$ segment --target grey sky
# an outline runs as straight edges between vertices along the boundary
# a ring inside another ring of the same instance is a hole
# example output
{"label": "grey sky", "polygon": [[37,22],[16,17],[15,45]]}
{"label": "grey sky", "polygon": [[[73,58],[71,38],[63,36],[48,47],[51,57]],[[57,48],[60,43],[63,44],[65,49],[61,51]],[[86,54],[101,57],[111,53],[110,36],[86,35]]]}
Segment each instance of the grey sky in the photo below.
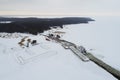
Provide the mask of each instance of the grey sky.
{"label": "grey sky", "polygon": [[110,13],[108,14],[119,14],[120,12],[120,7],[119,3],[120,5],[120,0],[0,0],[0,14],[10,14],[8,13],[13,14],[11,13],[16,14],[21,14],[21,13],[20,13],[18,12],[24,11],[24,13],[22,13],[23,14],[45,13],[64,13],[68,14],[73,13],[79,13],[77,14],[84,13],[89,13],[87,14],[92,13],[97,14],[99,13],[106,14]]}

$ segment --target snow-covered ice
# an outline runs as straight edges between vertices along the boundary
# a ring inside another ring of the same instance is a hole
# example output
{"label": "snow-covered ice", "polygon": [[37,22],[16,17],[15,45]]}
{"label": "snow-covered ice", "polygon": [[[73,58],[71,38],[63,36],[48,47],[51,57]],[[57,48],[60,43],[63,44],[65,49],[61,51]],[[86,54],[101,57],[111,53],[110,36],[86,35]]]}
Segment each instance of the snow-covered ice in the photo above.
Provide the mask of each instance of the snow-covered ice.
{"label": "snow-covered ice", "polygon": [[[0,38],[0,80],[117,80],[117,79],[107,72],[92,62],[91,61],[87,62],[82,61],[75,55],[69,50],[65,50],[61,45],[55,42],[46,41],[44,37],[39,35],[35,36],[27,34],[20,34],[24,36],[28,36],[32,39],[36,39],[39,44],[34,46],[30,46],[29,48],[24,48],[24,49],[19,46],[18,43],[20,41],[21,37],[17,38]],[[120,41],[119,43],[120,39],[119,33],[120,35],[120,29],[119,24],[120,26],[120,21],[119,17],[92,17],[97,21],[91,22],[88,24],[66,25],[64,29],[60,30],[66,32],[62,38],[63,39],[67,40],[76,44],[84,46],[86,49],[97,57],[119,70],[120,70],[120,57],[119,59],[120,53]],[[21,63],[18,57],[22,57],[22,65]]]}

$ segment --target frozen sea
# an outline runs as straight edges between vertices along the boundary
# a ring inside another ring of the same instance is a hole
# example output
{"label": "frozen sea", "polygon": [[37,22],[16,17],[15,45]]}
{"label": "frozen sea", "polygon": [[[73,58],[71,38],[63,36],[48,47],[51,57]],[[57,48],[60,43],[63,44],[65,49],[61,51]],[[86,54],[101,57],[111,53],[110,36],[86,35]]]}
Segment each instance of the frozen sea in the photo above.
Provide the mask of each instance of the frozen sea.
{"label": "frozen sea", "polygon": [[[46,41],[44,37],[39,35],[35,36],[27,34],[20,34],[24,36],[26,35],[30,37],[31,39],[35,39],[40,43],[39,45],[28,48],[22,49],[19,47],[17,43],[19,42],[21,38],[0,38],[0,80],[117,80],[117,79],[107,72],[92,62],[83,62],[70,51],[69,50],[65,50],[58,44],[54,42],[55,41],[51,42]],[[60,31],[64,31],[67,33],[61,38],[67,40],[76,44],[76,45],[80,45],[84,46],[87,50],[87,51],[92,53],[94,55],[108,64],[119,70],[120,70],[120,35],[120,17],[118,16],[99,16],[95,17],[90,17],[96,21],[93,21],[88,24],[83,24],[67,25]],[[18,55],[19,57],[20,55],[23,59],[23,64],[19,63]],[[40,53],[45,53],[45,55],[39,56],[37,56],[42,54]]]}

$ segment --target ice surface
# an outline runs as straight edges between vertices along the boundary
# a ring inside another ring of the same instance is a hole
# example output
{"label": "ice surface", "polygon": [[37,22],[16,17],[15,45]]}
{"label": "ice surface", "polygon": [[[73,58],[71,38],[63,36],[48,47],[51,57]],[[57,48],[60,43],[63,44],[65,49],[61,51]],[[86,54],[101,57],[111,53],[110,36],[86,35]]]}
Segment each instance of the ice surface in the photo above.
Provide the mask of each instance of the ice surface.
{"label": "ice surface", "polygon": [[[62,46],[57,43],[53,42],[45,41],[44,37],[39,35],[37,36],[27,35],[31,37],[29,38],[35,39],[38,41],[39,45],[33,46],[28,47],[30,48],[26,48],[22,49],[22,48],[18,46],[18,42],[19,42],[21,38],[0,38],[0,80],[118,80],[115,78],[110,74],[92,62],[90,61],[86,63],[82,61],[74,54],[69,50],[65,50]],[[87,50],[92,49],[92,54],[96,55],[100,55],[104,57],[105,58],[100,58],[110,65],[120,70],[120,57],[119,59],[120,53],[120,38],[119,33],[120,35],[120,29],[119,24],[120,26],[120,21],[119,17],[107,17],[103,16],[105,17],[93,17],[96,21],[89,24],[84,24],[72,25],[64,26],[67,27],[62,30],[63,31],[67,32],[66,33],[62,38],[71,42],[75,43],[75,44],[84,46]],[[21,66],[21,63],[25,64]],[[22,61],[20,64],[19,61]]]}

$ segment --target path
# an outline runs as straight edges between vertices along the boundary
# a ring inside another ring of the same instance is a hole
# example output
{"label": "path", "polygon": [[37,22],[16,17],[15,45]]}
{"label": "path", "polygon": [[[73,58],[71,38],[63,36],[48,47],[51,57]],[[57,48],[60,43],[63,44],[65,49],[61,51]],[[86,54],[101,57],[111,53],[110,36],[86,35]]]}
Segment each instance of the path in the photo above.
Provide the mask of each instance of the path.
{"label": "path", "polygon": [[120,80],[120,71],[119,71],[116,69],[107,64],[101,60],[92,55],[91,53],[87,52],[85,54],[81,53],[81,52],[78,47],[78,46],[73,43],[69,42],[65,40],[60,40],[62,39],[47,37],[49,38],[56,41],[62,45],[65,49],[69,49],[78,56],[81,60],[85,62],[90,60],[91,61],[93,62],[105,70],[111,74],[119,80]]}

